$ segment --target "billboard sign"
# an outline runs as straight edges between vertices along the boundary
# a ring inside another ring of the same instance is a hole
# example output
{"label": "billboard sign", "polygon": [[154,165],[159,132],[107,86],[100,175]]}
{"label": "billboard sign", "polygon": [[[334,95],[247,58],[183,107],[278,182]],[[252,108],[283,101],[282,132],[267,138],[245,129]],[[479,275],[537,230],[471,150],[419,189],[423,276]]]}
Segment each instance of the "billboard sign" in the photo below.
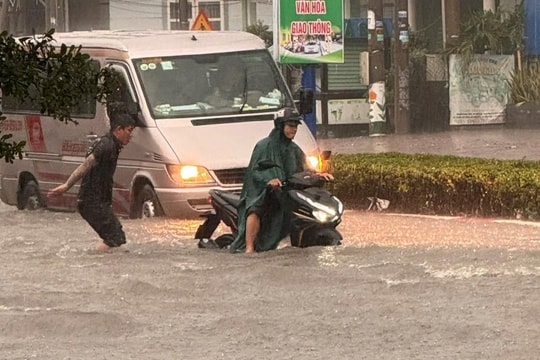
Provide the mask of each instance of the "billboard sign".
{"label": "billboard sign", "polygon": [[299,63],[303,64],[314,63],[344,63],[343,44],[343,4],[341,0],[335,1],[313,0],[279,0],[279,53],[278,60],[282,63]]}

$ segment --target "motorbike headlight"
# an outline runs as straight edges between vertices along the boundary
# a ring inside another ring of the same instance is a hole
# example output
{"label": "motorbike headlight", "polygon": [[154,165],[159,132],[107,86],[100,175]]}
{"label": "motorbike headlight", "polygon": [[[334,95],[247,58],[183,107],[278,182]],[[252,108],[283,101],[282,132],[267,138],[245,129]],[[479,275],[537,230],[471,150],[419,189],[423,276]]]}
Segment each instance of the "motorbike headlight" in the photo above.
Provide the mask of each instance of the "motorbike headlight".
{"label": "motorbike headlight", "polygon": [[192,165],[167,165],[167,170],[169,174],[173,181],[181,185],[207,185],[215,183],[215,182],[208,172],[204,167]]}
{"label": "motorbike headlight", "polygon": [[326,205],[320,203],[300,193],[296,193],[298,197],[306,202],[314,209],[312,213],[315,218],[322,223],[327,223],[336,220],[341,212],[339,211],[342,206],[341,203],[338,199],[338,205],[341,205],[336,209]]}
{"label": "motorbike headlight", "polygon": [[337,197],[333,196],[332,198],[336,201],[338,205],[337,209],[337,213],[340,217],[343,214],[344,210],[343,204]]}
{"label": "motorbike headlight", "polygon": [[325,223],[333,221],[336,217],[336,211],[328,212],[322,210],[316,209],[312,212],[315,219],[322,223]]}

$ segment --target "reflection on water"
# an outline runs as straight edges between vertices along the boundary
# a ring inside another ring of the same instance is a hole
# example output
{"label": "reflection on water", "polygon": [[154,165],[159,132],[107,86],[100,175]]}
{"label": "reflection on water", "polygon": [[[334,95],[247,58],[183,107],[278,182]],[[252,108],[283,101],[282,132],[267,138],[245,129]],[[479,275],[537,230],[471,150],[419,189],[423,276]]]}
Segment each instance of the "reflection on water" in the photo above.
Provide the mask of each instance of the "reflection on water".
{"label": "reflection on water", "polygon": [[[30,247],[42,245],[48,241],[56,242],[61,254],[68,252],[76,240],[88,247],[94,246],[99,238],[86,222],[82,219],[78,213],[70,212],[58,212],[45,210],[29,211],[20,211],[15,207],[0,203],[0,229],[3,235],[0,242],[9,245],[13,243],[19,246],[26,245]],[[139,244],[153,242],[163,246],[197,247],[194,235],[198,227],[204,219],[187,220],[166,218],[140,219],[126,219],[122,218],[121,221],[127,236],[128,244]],[[227,229],[219,227],[216,232],[216,236]]]}

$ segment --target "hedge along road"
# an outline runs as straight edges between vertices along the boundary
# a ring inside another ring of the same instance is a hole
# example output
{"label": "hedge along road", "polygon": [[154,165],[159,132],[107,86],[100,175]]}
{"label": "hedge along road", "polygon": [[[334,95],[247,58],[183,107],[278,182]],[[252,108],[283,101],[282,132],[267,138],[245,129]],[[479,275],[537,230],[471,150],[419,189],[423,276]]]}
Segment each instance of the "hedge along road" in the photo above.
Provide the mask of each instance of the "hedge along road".
{"label": "hedge along road", "polygon": [[540,316],[540,238],[538,224],[497,219],[429,217],[348,210],[340,227],[345,239],[343,246],[335,248],[286,249],[249,256],[197,249],[193,234],[200,221],[184,221],[168,219],[122,220],[129,238],[127,247],[110,254],[98,255],[91,253],[98,239],[78,214],[43,211],[19,211],[2,203],[0,212],[0,359],[310,359],[535,359],[540,352],[540,330],[536,321]]}

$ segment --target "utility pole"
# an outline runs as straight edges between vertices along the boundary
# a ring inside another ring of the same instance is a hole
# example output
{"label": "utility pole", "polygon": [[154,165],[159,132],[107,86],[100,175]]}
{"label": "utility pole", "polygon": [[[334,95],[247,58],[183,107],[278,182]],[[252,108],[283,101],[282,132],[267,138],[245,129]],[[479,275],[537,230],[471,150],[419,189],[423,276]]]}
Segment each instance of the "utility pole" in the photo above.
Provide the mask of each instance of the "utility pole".
{"label": "utility pole", "polygon": [[53,28],[55,28],[57,32],[67,31],[66,25],[65,10],[65,4],[64,0],[48,0],[46,10],[47,8],[46,14],[47,18],[46,19],[46,30]]}
{"label": "utility pole", "polygon": [[460,0],[442,0],[443,20],[443,41],[445,50],[447,46],[455,44],[459,40],[460,26]]}
{"label": "utility pole", "polygon": [[368,97],[369,103],[369,136],[382,136],[386,134],[386,110],[385,87],[384,50],[384,27],[382,19],[383,9],[383,0],[368,0],[368,41],[369,63],[369,93]]}
{"label": "utility pole", "polygon": [[394,120],[395,132],[399,134],[409,133],[411,129],[410,112],[410,101],[409,97],[410,79],[409,56],[409,34],[408,11],[408,0],[396,0],[396,11],[395,18],[397,19],[395,28],[394,49],[394,66],[395,70],[394,87]]}

